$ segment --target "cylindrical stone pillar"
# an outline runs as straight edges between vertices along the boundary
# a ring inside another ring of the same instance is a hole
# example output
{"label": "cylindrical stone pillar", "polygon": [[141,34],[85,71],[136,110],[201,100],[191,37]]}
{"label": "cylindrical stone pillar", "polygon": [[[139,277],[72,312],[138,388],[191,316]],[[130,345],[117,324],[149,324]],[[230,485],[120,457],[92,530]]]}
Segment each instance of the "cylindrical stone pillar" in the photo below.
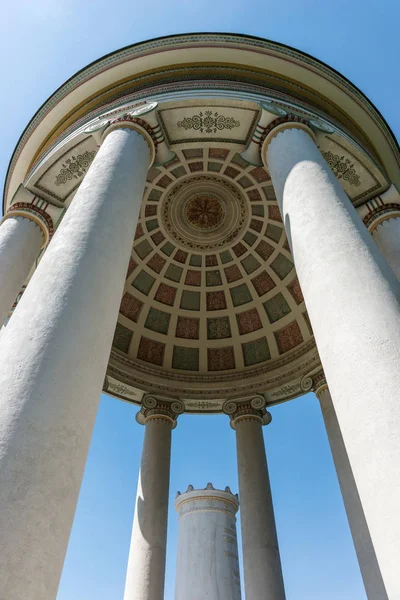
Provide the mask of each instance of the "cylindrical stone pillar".
{"label": "cylindrical stone pillar", "polygon": [[357,209],[365,224],[398,279],[400,279],[400,195],[396,187],[393,184],[389,189],[380,196],[368,201]]}
{"label": "cylindrical stone pillar", "polygon": [[112,130],[101,147],[2,336],[0,342],[0,541],[0,594],[8,600],[54,600],[56,595],[107,364],[151,155],[146,133],[141,134],[131,129]]}
{"label": "cylindrical stone pillar", "polygon": [[6,214],[0,227],[0,329],[3,324],[35,261],[48,235],[45,236],[44,225],[39,224],[39,219],[34,219],[28,212],[20,211],[16,212],[10,212]]}
{"label": "cylindrical stone pillar", "polygon": [[368,600],[389,600],[387,595],[366,520],[349,460],[343,440],[330,393],[323,374],[319,374],[314,378],[313,387],[316,395],[319,400],[334,463],[353,540],[358,561]]}
{"label": "cylindrical stone pillar", "polygon": [[400,579],[397,572],[400,559],[400,440],[400,284],[361,220],[346,194],[321,155],[308,128],[297,123],[287,123],[274,129],[265,140],[263,149],[287,233],[322,363],[327,379],[336,413],[387,592],[390,598],[400,598]]}
{"label": "cylindrical stone pillar", "polygon": [[386,219],[382,220],[373,227],[372,232],[373,237],[398,279],[400,279],[400,204],[399,206],[399,211],[391,216],[390,217],[390,212]]}
{"label": "cylindrical stone pillar", "polygon": [[145,395],[142,401],[142,408],[137,417],[138,422],[145,425],[145,433],[138,484],[134,518],[127,572],[124,600],[163,600],[164,594],[167,530],[171,443],[171,431],[176,425],[176,417],[184,411],[183,403]]}
{"label": "cylindrical stone pillar", "polygon": [[177,562],[175,592],[175,600],[241,600],[241,593],[236,530],[236,515],[239,505],[238,497],[232,494],[228,486],[225,491],[217,490],[209,483],[204,490],[194,490],[191,484],[185,494],[178,493],[175,503],[179,518]]}
{"label": "cylindrical stone pillar", "polygon": [[265,400],[261,397],[252,397],[239,402],[227,401],[224,405],[224,411],[231,416],[231,425],[236,431],[237,458],[239,485],[239,494],[241,505],[241,523],[245,592],[246,600],[259,600],[263,598],[274,600],[285,600],[285,594],[274,513],[262,427],[271,421],[271,415],[265,409]]}

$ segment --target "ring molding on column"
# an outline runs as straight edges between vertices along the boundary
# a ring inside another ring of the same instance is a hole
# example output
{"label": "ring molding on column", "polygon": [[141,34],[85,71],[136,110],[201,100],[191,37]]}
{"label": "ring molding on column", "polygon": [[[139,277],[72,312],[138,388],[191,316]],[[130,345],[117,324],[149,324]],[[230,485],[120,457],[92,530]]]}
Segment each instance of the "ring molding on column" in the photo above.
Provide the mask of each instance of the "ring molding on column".
{"label": "ring molding on column", "polygon": [[130,115],[124,115],[124,120],[119,120],[111,124],[104,132],[101,139],[101,144],[109,134],[113,131],[120,129],[129,129],[135,131],[143,137],[149,146],[150,154],[149,169],[153,164],[155,159],[156,151],[156,142],[149,133],[143,127],[132,120],[129,120],[133,117],[126,118]]}
{"label": "ring molding on column", "polygon": [[[44,221],[44,217],[38,212],[37,207],[29,205],[29,211],[19,208],[14,209],[12,205],[6,214],[5,214],[0,222],[0,226],[7,218],[17,217],[21,217],[30,220],[42,230],[44,240],[41,249],[46,248],[52,237],[54,233],[54,229],[53,222],[50,216],[48,215],[49,224]],[[38,216],[34,215],[35,212]]]}
{"label": "ring molding on column", "polygon": [[267,135],[262,144],[261,149],[261,157],[265,168],[269,173],[268,166],[266,158],[268,147],[272,140],[280,133],[288,129],[297,129],[305,131],[317,145],[317,142],[315,134],[309,126],[303,123],[294,121],[288,121],[288,122],[277,124]]}
{"label": "ring molding on column", "polygon": [[369,231],[372,234],[377,227],[382,223],[388,220],[400,218],[400,205],[397,205],[397,207],[390,207],[390,205],[383,205],[382,210],[378,212],[374,215],[367,215],[363,220]]}

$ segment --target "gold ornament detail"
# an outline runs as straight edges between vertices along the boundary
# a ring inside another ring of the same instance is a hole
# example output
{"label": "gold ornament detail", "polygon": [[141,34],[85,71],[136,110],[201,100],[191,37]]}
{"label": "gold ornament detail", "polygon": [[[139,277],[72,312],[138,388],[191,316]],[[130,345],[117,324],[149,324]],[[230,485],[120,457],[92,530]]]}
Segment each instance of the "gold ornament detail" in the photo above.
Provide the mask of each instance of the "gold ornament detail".
{"label": "gold ornament detail", "polygon": [[91,151],[86,151],[82,154],[66,159],[62,166],[60,172],[56,177],[54,182],[56,186],[64,185],[68,181],[74,179],[78,179],[86,173],[96,154],[95,150]]}
{"label": "gold ornament detail", "polygon": [[217,227],[221,224],[224,218],[224,211],[222,206],[218,199],[214,196],[206,194],[202,194],[191,199],[187,202],[185,209],[186,218],[191,225],[196,228],[204,231],[208,231]]}
{"label": "gold ornament detail", "polygon": [[330,151],[323,151],[322,149],[321,153],[336,177],[343,180],[348,182],[350,185],[359,186],[361,182],[359,176],[356,172],[354,168],[354,164],[349,159],[344,156],[335,155]]}
{"label": "gold ornament detail", "polygon": [[204,133],[216,133],[217,131],[221,131],[225,129],[230,130],[240,126],[240,122],[232,117],[227,117],[216,112],[213,113],[210,109],[190,117],[186,117],[182,120],[177,122],[177,126],[186,130],[192,129]]}

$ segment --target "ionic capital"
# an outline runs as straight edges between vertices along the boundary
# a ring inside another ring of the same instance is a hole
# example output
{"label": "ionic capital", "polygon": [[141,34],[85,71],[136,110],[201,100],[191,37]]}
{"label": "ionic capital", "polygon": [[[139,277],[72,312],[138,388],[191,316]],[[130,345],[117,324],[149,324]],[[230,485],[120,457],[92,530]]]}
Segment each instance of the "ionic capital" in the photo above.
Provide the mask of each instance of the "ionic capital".
{"label": "ionic capital", "polygon": [[7,218],[20,217],[31,220],[34,224],[40,228],[43,235],[43,243],[42,248],[46,247],[54,234],[54,225],[52,217],[47,213],[44,207],[48,204],[47,202],[35,196],[34,195],[32,202],[15,202],[11,205],[1,222],[4,222]]}
{"label": "ionic capital", "polygon": [[[265,130],[262,135],[259,142],[260,146],[261,158],[266,169],[268,168],[266,157],[269,145],[274,138],[284,131],[290,129],[298,129],[305,131],[312,139],[316,144],[316,136],[311,126],[311,123],[305,119],[296,115],[288,114],[287,115],[274,119]],[[317,128],[316,121],[314,128]]]}
{"label": "ionic capital", "polygon": [[327,123],[315,118],[308,120],[300,116],[289,113],[279,105],[269,101],[260,103],[260,117],[255,129],[251,140],[246,150],[241,153],[242,158],[250,164],[258,166],[263,166],[268,169],[266,157],[268,147],[273,138],[286,129],[299,129],[304,130],[316,143],[316,137],[315,132],[333,133],[333,129]]}
{"label": "ionic capital", "polygon": [[373,233],[377,226],[387,220],[400,218],[400,195],[396,187],[393,184],[388,190],[379,196],[368,201],[358,209],[359,214],[371,234]]}
{"label": "ionic capital", "polygon": [[109,134],[116,129],[127,129],[134,130],[144,138],[148,145],[150,150],[150,165],[159,166],[170,162],[176,155],[168,147],[156,113],[158,102],[140,102],[135,104],[114,110],[108,112],[99,117],[99,121],[94,123],[86,129],[85,134],[92,134],[99,146]]}
{"label": "ionic capital", "polygon": [[224,403],[222,408],[223,412],[230,417],[231,428],[236,429],[237,424],[241,421],[248,420],[254,420],[258,422],[262,425],[266,425],[270,423],[272,419],[271,414],[266,409],[266,402],[264,397],[257,395],[238,400],[228,400]]}
{"label": "ionic capital", "polygon": [[318,369],[303,377],[301,381],[301,387],[302,391],[306,392],[313,391],[319,399],[322,392],[329,388],[328,386],[325,375],[322,369]]}
{"label": "ionic capital", "polygon": [[184,412],[184,405],[182,401],[151,395],[147,395],[143,397],[141,404],[141,409],[136,416],[136,421],[142,425],[146,425],[152,420],[164,420],[171,424],[172,428],[175,428],[177,423],[177,417]]}
{"label": "ionic capital", "polygon": [[271,123],[278,117],[283,117],[287,115],[287,112],[282,108],[270,102],[263,102],[259,104],[261,112],[259,120],[254,131],[251,141],[245,151],[241,153],[242,158],[247,162],[256,166],[262,166],[263,162],[260,153],[262,144],[265,137],[265,133]]}

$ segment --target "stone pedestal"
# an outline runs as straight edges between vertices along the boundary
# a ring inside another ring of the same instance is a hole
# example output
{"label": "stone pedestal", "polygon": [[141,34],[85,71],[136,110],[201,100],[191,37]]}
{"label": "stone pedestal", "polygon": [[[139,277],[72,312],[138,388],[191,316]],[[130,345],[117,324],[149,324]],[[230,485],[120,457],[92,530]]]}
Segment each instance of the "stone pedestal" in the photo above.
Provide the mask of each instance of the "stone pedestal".
{"label": "stone pedestal", "polygon": [[0,538],[0,595],[6,600],[54,600],[56,595],[107,364],[150,160],[149,147],[143,137],[135,131],[122,129],[113,131],[106,138],[0,339]]}
{"label": "stone pedestal", "polygon": [[45,239],[42,228],[36,222],[30,218],[21,214],[13,217],[10,213],[0,226],[0,329],[3,324],[35,261],[38,256]]}
{"label": "stone pedestal", "polygon": [[285,594],[275,522],[262,427],[271,421],[271,416],[265,409],[265,400],[261,397],[254,397],[238,402],[225,402],[224,411],[231,416],[231,425],[236,431],[237,458],[241,509],[241,524],[245,590],[246,600],[258,600],[262,598],[277,600],[285,600]]}
{"label": "stone pedestal", "polygon": [[175,504],[179,517],[178,546],[175,595],[175,600],[241,600],[241,596],[236,529],[236,513],[240,503],[227,487],[224,491],[214,489],[209,483],[205,490],[194,490],[192,485],[183,495],[178,492]]}
{"label": "stone pedestal", "polygon": [[400,597],[400,580],[398,572],[400,561],[400,485],[399,481],[400,447],[399,439],[400,419],[400,284],[361,220],[346,194],[324,160],[312,138],[312,133],[303,126],[288,123],[272,132],[265,142],[264,153],[292,251],[297,272],[343,438],[389,599]]}
{"label": "stone pedestal", "polygon": [[146,396],[142,401],[142,408],[137,417],[138,422],[146,426],[137,492],[135,511],[127,573],[124,600],[163,600],[164,592],[169,490],[171,441],[171,432],[176,423],[176,417],[185,409],[181,402]]}

